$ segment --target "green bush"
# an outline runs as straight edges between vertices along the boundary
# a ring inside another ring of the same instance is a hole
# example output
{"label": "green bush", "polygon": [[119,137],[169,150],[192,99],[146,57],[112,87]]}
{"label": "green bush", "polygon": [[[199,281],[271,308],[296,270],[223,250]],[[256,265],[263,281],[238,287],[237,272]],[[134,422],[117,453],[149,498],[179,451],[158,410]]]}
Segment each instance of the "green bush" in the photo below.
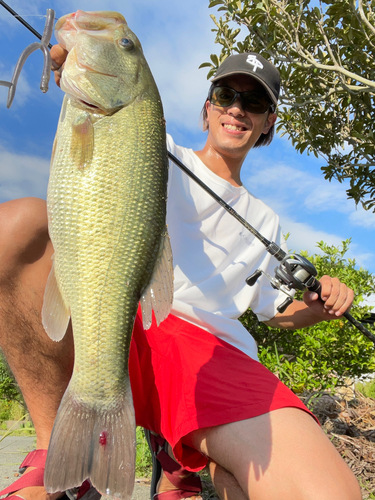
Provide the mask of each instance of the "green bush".
{"label": "green bush", "polygon": [[8,420],[10,420],[10,405],[11,401],[5,400],[0,400],[0,422]]}
{"label": "green bush", "polygon": [[[322,322],[314,326],[293,331],[267,327],[258,321],[250,308],[240,319],[258,343],[260,362],[266,366],[297,394],[306,390],[322,390],[329,389],[341,384],[345,378],[352,378],[375,372],[375,355],[374,344],[361,333],[344,318],[334,321]],[[310,260],[318,270],[318,277],[324,275],[335,276],[354,290],[355,298],[351,313],[358,321],[370,312],[370,307],[361,305],[365,297],[375,293],[375,277],[366,270],[356,268],[355,260],[345,258],[351,240],[345,240],[340,247],[330,246],[322,242],[318,242],[318,247],[323,251],[323,255],[315,255],[309,256],[307,252],[300,253]],[[302,293],[298,291],[296,298],[302,300]],[[371,331],[375,333],[373,326]]]}
{"label": "green bush", "polygon": [[0,399],[22,401],[22,396],[15,380],[6,362],[3,354],[0,349]]}
{"label": "green bush", "polygon": [[0,421],[13,420],[20,420],[26,413],[24,406],[19,402],[15,400],[11,401],[3,399],[4,400],[0,400]]}

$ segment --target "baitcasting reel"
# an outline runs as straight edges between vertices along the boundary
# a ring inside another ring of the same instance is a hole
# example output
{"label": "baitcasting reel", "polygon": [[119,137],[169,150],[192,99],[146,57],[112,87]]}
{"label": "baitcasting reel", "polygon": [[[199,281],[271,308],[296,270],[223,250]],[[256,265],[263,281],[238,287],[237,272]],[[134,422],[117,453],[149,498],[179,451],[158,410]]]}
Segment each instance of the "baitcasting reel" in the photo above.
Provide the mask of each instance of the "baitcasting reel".
{"label": "baitcasting reel", "polygon": [[245,280],[249,286],[253,286],[263,273],[269,280],[272,287],[281,291],[288,296],[286,300],[277,307],[278,312],[283,313],[293,301],[293,296],[290,291],[297,289],[303,291],[307,289],[319,293],[321,286],[318,280],[316,280],[317,273],[316,269],[312,263],[302,256],[298,254],[286,254],[278,266],[274,269],[275,277],[271,276],[260,269],[257,270]]}

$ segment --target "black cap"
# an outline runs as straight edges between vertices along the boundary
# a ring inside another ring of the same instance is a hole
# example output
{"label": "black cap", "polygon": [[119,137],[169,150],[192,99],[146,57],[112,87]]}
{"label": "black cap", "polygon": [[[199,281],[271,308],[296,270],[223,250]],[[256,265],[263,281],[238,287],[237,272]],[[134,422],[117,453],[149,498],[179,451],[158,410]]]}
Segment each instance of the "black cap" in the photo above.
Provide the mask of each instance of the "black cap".
{"label": "black cap", "polygon": [[230,55],[225,59],[218,69],[214,77],[211,81],[215,82],[222,78],[237,74],[243,74],[248,75],[260,82],[267,92],[273,103],[277,104],[280,88],[280,75],[275,66],[257,53],[249,52],[251,53],[245,53]]}

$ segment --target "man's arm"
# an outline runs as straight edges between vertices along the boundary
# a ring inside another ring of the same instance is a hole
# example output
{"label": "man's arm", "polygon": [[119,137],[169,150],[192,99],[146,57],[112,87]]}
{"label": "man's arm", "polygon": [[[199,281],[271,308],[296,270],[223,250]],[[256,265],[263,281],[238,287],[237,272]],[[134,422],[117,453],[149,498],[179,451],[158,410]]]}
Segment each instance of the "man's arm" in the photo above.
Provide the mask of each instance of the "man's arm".
{"label": "man's arm", "polygon": [[327,321],[339,318],[346,311],[350,309],[354,298],[354,292],[336,278],[331,278],[328,276],[323,276],[320,281],[322,289],[321,294],[323,301],[319,299],[317,293],[306,291],[302,301],[295,300],[283,313],[279,313],[269,321],[265,321],[265,324],[272,327],[292,329],[298,329],[314,325],[322,321]]}

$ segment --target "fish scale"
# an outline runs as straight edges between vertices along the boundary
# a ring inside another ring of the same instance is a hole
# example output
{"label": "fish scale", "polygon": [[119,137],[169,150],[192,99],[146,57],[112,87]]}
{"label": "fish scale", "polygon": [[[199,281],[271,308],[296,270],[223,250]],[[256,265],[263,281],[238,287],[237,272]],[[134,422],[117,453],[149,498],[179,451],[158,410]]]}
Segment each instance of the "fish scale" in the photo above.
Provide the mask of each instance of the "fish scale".
{"label": "fish scale", "polygon": [[[53,430],[46,463],[45,484],[48,492],[61,491],[79,485],[88,477],[101,493],[121,499],[130,499],[134,481],[135,441],[135,424],[128,370],[129,348],[135,316],[141,296],[146,293],[159,262],[164,259],[164,268],[172,269],[170,258],[165,224],[166,208],[167,160],[164,119],[159,94],[136,37],[128,28],[122,16],[114,13],[86,13],[79,11],[72,17],[67,16],[58,22],[57,38],[64,39],[64,22],[69,19],[69,44],[74,46],[72,28],[77,29],[80,50],[73,51],[65,66],[67,95],[64,100],[55,141],[47,199],[50,235],[55,250],[53,268],[47,284],[43,309],[43,322],[49,335],[57,341],[67,320],[61,310],[65,309],[71,318],[74,337],[75,361],[72,378],[60,406]],[[100,73],[108,72],[108,60],[95,59],[101,51],[95,50],[95,44],[108,43],[91,35],[85,38],[85,29],[79,26],[91,26],[98,20],[115,37],[133,38],[138,60],[130,53],[124,55],[115,43],[113,50],[107,44],[105,53],[116,60],[113,71],[122,71],[130,78],[129,89],[125,88],[117,95],[120,85],[110,77],[98,77],[93,68],[84,76],[77,54],[87,54],[91,46],[90,65],[98,65]],[[114,110],[103,109],[102,100],[108,99],[109,106],[123,101],[123,106]],[[172,294],[170,290],[160,301],[171,300]],[[79,98],[69,93],[79,87]],[[165,276],[166,282],[172,283],[172,276]],[[100,85],[108,86],[100,94]],[[61,324],[51,321],[61,317]],[[85,104],[86,100],[99,106]],[[126,91],[135,93],[129,98]],[[105,62],[105,71],[100,70]],[[127,74],[133,69],[136,74]]]}
{"label": "fish scale", "polygon": [[[89,371],[94,369],[98,377],[99,363],[106,366],[102,369],[104,382],[111,367],[116,367],[114,374],[118,378],[118,372],[124,373],[120,360],[107,362],[107,357],[120,357],[125,363],[135,314],[139,299],[139,295],[124,304],[123,312],[117,305],[118,297],[125,299],[126,283],[136,279],[144,282],[133,288],[140,291],[147,285],[147,278],[157,253],[157,243],[165,223],[165,210],[155,196],[157,189],[161,190],[161,197],[165,196],[165,172],[155,169],[154,180],[148,175],[143,162],[137,164],[134,152],[125,163],[117,161],[122,149],[129,149],[122,139],[106,146],[107,151],[96,155],[102,140],[107,144],[107,125],[102,123],[107,118],[95,123],[95,144],[92,164],[83,170],[70,166],[66,151],[71,149],[71,139],[55,157],[50,182],[54,188],[49,191],[48,197],[53,207],[49,214],[53,221],[51,235],[56,253],[55,264],[56,275],[67,274],[68,279],[61,280],[63,296],[70,305],[75,336],[75,364],[84,375],[83,380],[73,375],[73,382],[85,391]],[[110,119],[114,127],[118,121],[118,136],[128,133],[127,144],[136,140],[136,132],[128,126],[142,111],[142,107],[146,107],[149,116],[148,103],[143,102],[123,109]],[[110,345],[108,355],[103,349],[107,343],[104,339],[109,327],[117,332],[116,350]],[[163,162],[163,155],[153,150],[152,144],[147,144],[145,148],[153,166]],[[70,125],[70,113],[77,111],[68,101],[63,128]],[[95,336],[101,338],[100,355],[95,343]],[[107,279],[112,286],[106,291],[103,299],[102,294]],[[135,197],[142,192],[142,204],[135,203]],[[144,224],[151,212],[153,225]],[[125,324],[130,332],[124,337],[123,332]],[[93,230],[101,236],[93,241]],[[113,315],[111,304],[115,304],[117,314]],[[146,270],[142,273],[138,273],[141,266]],[[61,136],[69,135],[62,129]],[[85,349],[90,344],[88,357]],[[76,276],[85,277],[80,280],[76,281]],[[108,240],[111,232],[115,237]],[[87,359],[91,360],[86,369]],[[68,183],[72,188],[66,189]],[[150,240],[156,242],[150,245]]]}

